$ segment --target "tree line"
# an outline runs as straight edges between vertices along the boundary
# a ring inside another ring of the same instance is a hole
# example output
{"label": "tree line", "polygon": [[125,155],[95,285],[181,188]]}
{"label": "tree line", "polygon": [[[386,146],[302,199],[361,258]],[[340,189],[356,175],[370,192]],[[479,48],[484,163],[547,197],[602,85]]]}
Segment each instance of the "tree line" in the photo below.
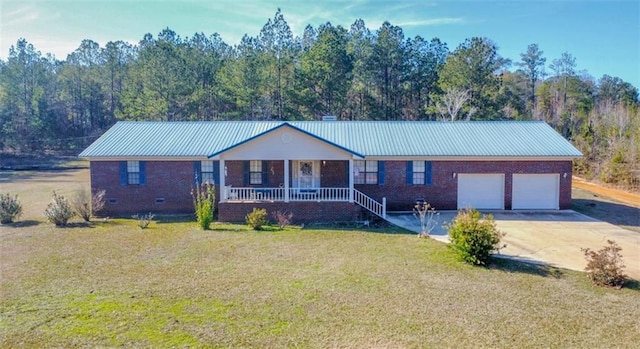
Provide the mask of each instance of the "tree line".
{"label": "tree line", "polygon": [[121,41],[109,42],[103,47],[88,38],[63,61],[42,53],[24,39],[11,46],[8,59],[0,61],[0,151],[19,153],[52,151],[76,153],[119,120],[185,121],[190,120],[317,120],[327,114],[342,120],[544,120],[573,142],[586,156],[575,165],[578,173],[637,188],[640,182],[640,131],[639,100],[637,88],[619,78],[606,75],[596,79],[577,69],[576,58],[567,52],[549,62],[537,44],[530,44],[516,62],[501,57],[496,44],[488,38],[478,37],[469,38],[452,50],[438,38],[406,37],[401,28],[385,21],[376,31],[369,30],[360,18],[347,28],[326,23],[316,28],[307,25],[302,36],[295,36],[279,9],[265,24],[256,36],[245,35],[238,45],[228,45],[216,34],[208,36],[200,32],[184,39],[167,27],[157,35],[147,34],[135,45]]}

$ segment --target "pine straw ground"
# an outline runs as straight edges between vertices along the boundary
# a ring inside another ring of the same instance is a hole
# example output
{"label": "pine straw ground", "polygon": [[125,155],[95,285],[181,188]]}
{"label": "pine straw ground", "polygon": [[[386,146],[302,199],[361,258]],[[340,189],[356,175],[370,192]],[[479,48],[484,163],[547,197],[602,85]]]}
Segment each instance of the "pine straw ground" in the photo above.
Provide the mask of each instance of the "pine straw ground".
{"label": "pine straw ground", "polygon": [[[146,230],[139,229],[135,220],[115,219],[85,224],[75,220],[70,228],[56,228],[42,220],[33,210],[19,222],[10,226],[0,226],[0,347],[252,347],[269,348],[292,347],[357,347],[361,348],[452,347],[636,347],[640,341],[640,286],[634,281],[621,290],[592,287],[583,273],[500,260],[488,268],[471,267],[456,261],[445,245],[394,229],[366,230],[313,227],[253,232],[240,225],[215,225],[213,231],[199,231],[191,220],[158,219]],[[14,178],[0,182],[0,191],[13,191],[29,199],[36,196],[29,193],[51,186],[52,174],[32,174],[28,179]],[[61,178],[59,190],[68,190],[77,183],[63,181],[85,173],[70,171]],[[43,191],[40,200],[49,201],[50,192]]]}

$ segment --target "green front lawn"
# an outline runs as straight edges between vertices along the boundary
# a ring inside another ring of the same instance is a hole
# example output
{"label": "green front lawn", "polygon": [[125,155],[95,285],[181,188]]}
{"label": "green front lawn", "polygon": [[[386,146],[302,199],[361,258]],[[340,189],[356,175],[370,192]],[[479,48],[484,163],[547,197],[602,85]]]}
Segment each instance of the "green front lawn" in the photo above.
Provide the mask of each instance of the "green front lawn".
{"label": "green front lawn", "polygon": [[146,231],[138,228],[135,220],[114,220],[62,229],[35,220],[12,227],[0,227],[0,347],[319,347],[536,347],[633,347],[640,343],[640,295],[637,282],[620,291],[592,287],[583,273],[502,261],[486,269],[460,264],[444,244],[391,230],[371,231],[295,228],[279,231],[252,232],[240,225],[216,225],[214,231],[198,231],[194,222],[154,222]]}

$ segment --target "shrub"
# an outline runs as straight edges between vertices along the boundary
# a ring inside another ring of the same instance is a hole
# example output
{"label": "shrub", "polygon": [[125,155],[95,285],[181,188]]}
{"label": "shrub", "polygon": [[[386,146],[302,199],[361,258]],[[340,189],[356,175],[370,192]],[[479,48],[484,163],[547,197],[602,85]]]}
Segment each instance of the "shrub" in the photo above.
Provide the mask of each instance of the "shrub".
{"label": "shrub", "polygon": [[273,213],[274,218],[278,223],[279,228],[282,229],[289,225],[293,216],[293,213],[289,212],[290,213],[284,213],[280,211],[277,211]]}
{"label": "shrub", "polygon": [[57,226],[66,226],[69,219],[73,217],[75,213],[72,208],[71,205],[65,197],[57,194],[53,190],[52,202],[48,204],[47,208],[46,208],[44,213],[48,221],[55,224]]}
{"label": "shrub", "polygon": [[91,217],[95,212],[99,212],[105,205],[105,190],[98,191],[92,195],[83,187],[76,192],[74,197],[71,202],[72,205],[75,211],[84,221],[89,222]]}
{"label": "shrub", "polygon": [[155,216],[151,213],[149,213],[145,215],[141,215],[137,214],[132,216],[133,219],[137,219],[138,221],[138,226],[142,229],[146,229],[149,225]]}
{"label": "shrub", "polygon": [[484,265],[488,262],[491,253],[505,246],[500,246],[500,240],[505,234],[497,229],[492,215],[489,215],[481,217],[479,212],[473,209],[467,209],[460,212],[447,227],[450,240],[450,246],[456,253],[460,259],[469,264]]}
{"label": "shrub", "polygon": [[417,202],[414,208],[414,215],[420,222],[421,228],[421,232],[419,233],[419,237],[428,238],[431,232],[437,225],[439,221],[435,218],[440,214],[435,212],[435,208],[428,203]]}
{"label": "shrub", "polygon": [[585,270],[591,281],[596,285],[603,286],[607,286],[619,288],[626,282],[627,276],[622,272],[625,267],[622,261],[622,257],[620,253],[621,249],[615,241],[607,240],[608,245],[596,252],[588,248],[581,249],[585,256],[587,263]]}
{"label": "shrub", "polygon": [[254,230],[262,230],[263,225],[266,225],[267,221],[267,214],[266,209],[253,208],[252,212],[246,215],[246,224]]}
{"label": "shrub", "polygon": [[18,195],[12,196],[8,193],[4,194],[0,194],[0,224],[5,224],[12,223],[16,219],[22,214],[22,207],[18,199]]}
{"label": "shrub", "polygon": [[192,194],[194,205],[196,220],[201,229],[208,230],[214,218],[215,202],[215,189],[213,185],[209,184],[198,185],[192,190]]}

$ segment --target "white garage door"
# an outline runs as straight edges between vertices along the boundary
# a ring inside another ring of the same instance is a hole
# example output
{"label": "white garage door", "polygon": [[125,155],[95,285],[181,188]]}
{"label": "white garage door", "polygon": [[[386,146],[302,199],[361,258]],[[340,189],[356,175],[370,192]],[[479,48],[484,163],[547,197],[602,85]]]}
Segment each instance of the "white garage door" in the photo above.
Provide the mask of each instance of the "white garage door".
{"label": "white garage door", "polygon": [[513,174],[512,209],[559,209],[559,174]]}
{"label": "white garage door", "polygon": [[504,209],[504,174],[458,174],[458,186],[457,203],[458,209],[468,208],[485,209]]}

